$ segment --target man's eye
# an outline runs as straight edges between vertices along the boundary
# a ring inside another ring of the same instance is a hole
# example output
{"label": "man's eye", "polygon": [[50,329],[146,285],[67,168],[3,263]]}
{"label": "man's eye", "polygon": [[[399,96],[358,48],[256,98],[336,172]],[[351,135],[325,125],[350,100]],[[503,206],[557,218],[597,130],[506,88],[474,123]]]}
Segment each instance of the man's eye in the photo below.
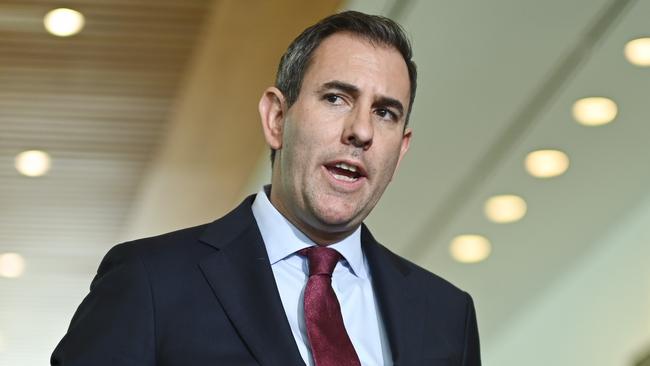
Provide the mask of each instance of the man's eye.
{"label": "man's eye", "polygon": [[339,96],[335,94],[328,94],[324,96],[324,99],[328,102],[332,104],[339,104],[342,102],[342,98]]}
{"label": "man's eye", "polygon": [[386,118],[392,120],[397,120],[397,118],[396,114],[387,109],[383,108],[379,108],[381,109],[377,109],[375,113],[380,117],[386,119]]}

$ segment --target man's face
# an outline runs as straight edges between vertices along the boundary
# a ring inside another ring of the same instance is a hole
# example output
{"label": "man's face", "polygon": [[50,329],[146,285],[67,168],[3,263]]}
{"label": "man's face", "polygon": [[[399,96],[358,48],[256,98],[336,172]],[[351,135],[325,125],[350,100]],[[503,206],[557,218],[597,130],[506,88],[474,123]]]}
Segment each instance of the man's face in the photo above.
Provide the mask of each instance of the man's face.
{"label": "man's face", "polygon": [[401,55],[396,49],[373,44],[359,37],[346,33],[339,33],[326,38],[315,51],[303,81],[298,100],[287,110],[283,111],[280,147],[277,152],[274,165],[271,200],[278,210],[314,240],[326,242],[352,232],[372,210],[391,180],[398,165],[408,148],[411,132],[404,129],[406,116],[409,106],[410,85],[407,67]]}

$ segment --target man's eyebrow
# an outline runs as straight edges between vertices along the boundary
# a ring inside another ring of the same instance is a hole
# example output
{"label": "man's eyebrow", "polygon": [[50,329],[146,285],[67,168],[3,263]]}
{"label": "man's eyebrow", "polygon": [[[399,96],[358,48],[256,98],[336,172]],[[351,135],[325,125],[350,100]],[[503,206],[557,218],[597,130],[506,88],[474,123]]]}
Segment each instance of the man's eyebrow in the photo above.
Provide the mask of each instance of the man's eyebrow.
{"label": "man's eyebrow", "polygon": [[359,88],[352,84],[342,81],[335,80],[324,83],[320,89],[321,93],[329,89],[336,89],[352,95],[357,96],[360,92]]}
{"label": "man's eyebrow", "polygon": [[[334,80],[324,83],[319,90],[321,93],[325,91],[330,89],[334,89],[342,91],[355,97],[360,94],[360,89],[356,86],[352,84],[338,80]],[[386,96],[378,96],[372,105],[383,107],[388,107],[395,108],[399,113],[398,117],[402,117],[404,113],[404,107],[402,103],[398,100],[394,98]]]}

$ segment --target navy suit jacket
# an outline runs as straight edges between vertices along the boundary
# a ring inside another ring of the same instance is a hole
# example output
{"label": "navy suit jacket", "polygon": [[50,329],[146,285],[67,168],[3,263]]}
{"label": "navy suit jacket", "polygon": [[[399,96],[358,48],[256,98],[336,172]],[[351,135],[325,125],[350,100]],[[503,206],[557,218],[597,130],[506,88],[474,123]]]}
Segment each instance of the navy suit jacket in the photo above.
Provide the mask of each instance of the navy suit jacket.
{"label": "navy suit jacket", "polygon": [[[304,365],[290,329],[281,301],[262,238],[251,210],[254,196],[249,196],[239,207],[212,223],[118,245],[111,249],[103,260],[91,285],[90,292],[76,311],[67,333],[52,353],[51,364],[69,366],[135,365],[140,366],[169,366],[268,365],[281,366]],[[361,236],[362,248],[370,267],[373,284],[395,365],[480,366],[478,331],[473,303],[469,295],[440,278],[394,254],[376,241],[364,225]]]}

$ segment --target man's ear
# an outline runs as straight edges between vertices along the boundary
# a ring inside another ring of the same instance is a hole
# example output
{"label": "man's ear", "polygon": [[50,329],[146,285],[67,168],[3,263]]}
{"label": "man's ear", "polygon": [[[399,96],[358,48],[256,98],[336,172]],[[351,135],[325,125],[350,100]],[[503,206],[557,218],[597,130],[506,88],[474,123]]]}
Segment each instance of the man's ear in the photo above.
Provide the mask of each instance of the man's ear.
{"label": "man's ear", "polygon": [[264,92],[259,102],[258,106],[265,139],[270,148],[277,150],[282,147],[282,141],[283,125],[286,115],[286,102],[283,93],[275,87],[269,87]]}

